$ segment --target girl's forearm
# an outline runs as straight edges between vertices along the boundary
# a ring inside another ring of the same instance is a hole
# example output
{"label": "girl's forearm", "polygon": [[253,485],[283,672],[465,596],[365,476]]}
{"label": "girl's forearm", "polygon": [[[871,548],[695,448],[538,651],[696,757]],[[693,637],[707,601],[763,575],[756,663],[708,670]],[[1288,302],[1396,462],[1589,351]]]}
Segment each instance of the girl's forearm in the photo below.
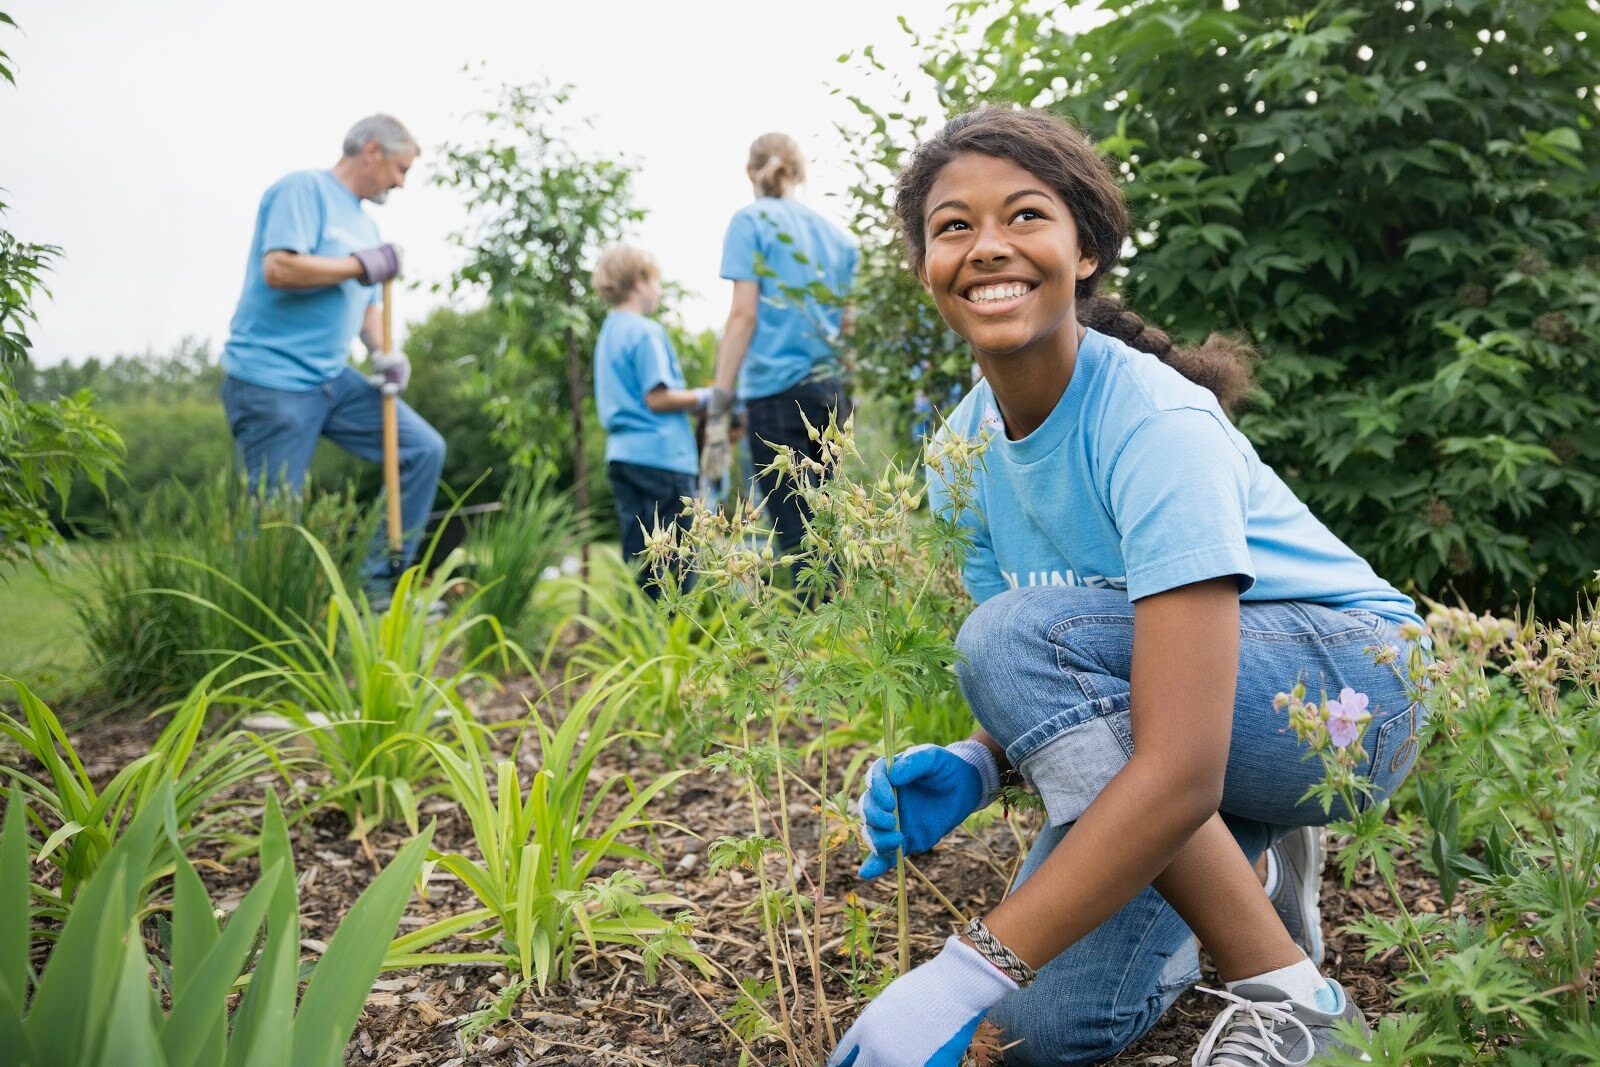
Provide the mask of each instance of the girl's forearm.
{"label": "girl's forearm", "polygon": [[[989,915],[985,921],[995,936],[1034,968],[1041,967],[1118,911],[1169,867],[1213,814],[1202,805],[1173,795],[1150,769],[1134,758],[1106,786],[1036,872]],[[1234,850],[1247,873],[1251,868],[1235,845]]]}

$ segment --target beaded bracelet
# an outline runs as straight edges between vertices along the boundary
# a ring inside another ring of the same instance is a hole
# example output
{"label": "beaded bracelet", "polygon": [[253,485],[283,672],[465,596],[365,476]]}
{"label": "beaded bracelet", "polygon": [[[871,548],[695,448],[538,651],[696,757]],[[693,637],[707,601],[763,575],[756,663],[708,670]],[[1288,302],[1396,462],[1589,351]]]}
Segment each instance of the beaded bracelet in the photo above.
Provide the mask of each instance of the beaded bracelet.
{"label": "beaded bracelet", "polygon": [[1036,971],[996,938],[979,917],[973,917],[966,926],[965,934],[978,952],[1020,986],[1025,987],[1035,979]]}

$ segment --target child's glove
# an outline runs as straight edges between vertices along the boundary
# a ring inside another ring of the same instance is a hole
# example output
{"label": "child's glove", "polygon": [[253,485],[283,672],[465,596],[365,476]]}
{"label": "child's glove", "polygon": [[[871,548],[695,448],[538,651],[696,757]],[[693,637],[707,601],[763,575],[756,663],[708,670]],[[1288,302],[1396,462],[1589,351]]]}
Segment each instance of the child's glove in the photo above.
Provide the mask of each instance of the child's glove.
{"label": "child's glove", "polygon": [[[927,851],[975,811],[992,803],[998,794],[999,774],[994,754],[980,742],[964,740],[945,747],[928,744],[915,746],[896,756],[891,767],[881,757],[871,765],[861,803],[866,836],[872,852],[858,872],[861,878],[872,879],[894,868],[897,848],[912,855]],[[899,803],[899,824],[896,828],[896,798]]]}
{"label": "child's glove", "polygon": [[895,980],[873,1001],[844,1036],[826,1067],[958,1067],[985,1013],[1003,997],[1019,988],[1017,983],[953,934],[939,955]]}

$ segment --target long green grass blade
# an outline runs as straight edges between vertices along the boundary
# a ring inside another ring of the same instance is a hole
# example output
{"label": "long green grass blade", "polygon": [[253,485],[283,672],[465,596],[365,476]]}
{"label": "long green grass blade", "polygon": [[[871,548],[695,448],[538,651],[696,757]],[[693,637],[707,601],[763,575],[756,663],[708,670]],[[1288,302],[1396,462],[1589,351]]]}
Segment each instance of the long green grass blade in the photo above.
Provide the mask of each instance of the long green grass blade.
{"label": "long green grass blade", "polygon": [[7,1048],[20,1037],[20,1023],[26,1007],[28,976],[29,922],[28,842],[23,797],[20,787],[14,785],[10,791],[3,825],[0,829],[0,1039]]}
{"label": "long green grass blade", "polygon": [[292,1062],[298,1067],[335,1067],[342,1062],[344,1047],[359,1017],[418,874],[433,833],[432,825],[404,847],[363,893],[344,917],[306,988],[295,1026]]}
{"label": "long green grass blade", "polygon": [[184,1017],[178,1026],[169,1025],[162,1030],[163,1047],[168,1060],[186,1064],[219,1062],[224,1056],[226,1031],[226,999],[217,992],[221,987],[199,985],[203,964],[220,938],[210,899],[192,865],[185,859],[178,864],[174,874],[174,901],[172,911],[172,1000],[174,1009],[192,998],[204,1007],[196,1009],[196,1018]]}
{"label": "long green grass blade", "polygon": [[103,962],[117,958],[118,944],[137,912],[142,875],[152,854],[157,832],[172,801],[170,783],[162,783],[148,806],[138,813],[106,857],[99,871],[80,888],[70,915],[37,988],[26,1025],[36,1047],[62,1048],[67,1062],[84,1062],[92,1051],[87,1043],[104,1028],[104,1019],[92,1017],[91,1011],[109,1004],[117,973]]}
{"label": "long green grass blade", "polygon": [[293,859],[287,829],[275,793],[268,790],[263,825],[260,861],[263,871],[277,871],[276,884],[272,887],[267,912],[267,939],[258,964],[235,1016],[226,1062],[227,1067],[291,1067],[292,1027],[297,987],[300,926]]}
{"label": "long green grass blade", "polygon": [[130,924],[123,942],[119,966],[114,966],[109,958],[100,962],[102,966],[117,973],[117,984],[97,1062],[100,1067],[169,1067],[160,1042],[156,1025],[157,1007],[148,974],[149,965],[137,927]]}

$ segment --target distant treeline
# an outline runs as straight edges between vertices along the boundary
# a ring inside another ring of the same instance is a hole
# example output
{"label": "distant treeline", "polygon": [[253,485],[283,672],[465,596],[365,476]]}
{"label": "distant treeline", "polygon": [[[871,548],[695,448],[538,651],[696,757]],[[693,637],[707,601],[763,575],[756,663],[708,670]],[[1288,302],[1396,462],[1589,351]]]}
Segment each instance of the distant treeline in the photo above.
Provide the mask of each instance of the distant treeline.
{"label": "distant treeline", "polygon": [[[123,437],[128,449],[122,480],[112,484],[108,499],[82,480],[74,483],[64,511],[56,507],[57,520],[71,536],[101,536],[117,527],[119,510],[137,514],[155,489],[169,480],[196,487],[233,462],[232,444],[217,392],[223,377],[215,350],[208,341],[188,337],[168,354],[125,355],[44,366],[20,366],[17,385],[23,398],[43,400],[88,389],[96,398],[98,410]],[[501,335],[487,312],[440,309],[411,327],[406,346],[415,370],[404,398],[442,433],[449,447],[439,508],[483,477],[468,502],[497,500],[510,472],[510,451],[491,440],[485,420],[479,360],[493,355]],[[323,441],[312,468],[313,485],[331,489],[353,482],[364,498],[376,496],[382,479],[376,464],[363,464]],[[584,443],[589,450],[598,532],[603,534],[611,506],[603,471],[603,438]],[[559,484],[570,484],[570,458],[560,466]]]}

